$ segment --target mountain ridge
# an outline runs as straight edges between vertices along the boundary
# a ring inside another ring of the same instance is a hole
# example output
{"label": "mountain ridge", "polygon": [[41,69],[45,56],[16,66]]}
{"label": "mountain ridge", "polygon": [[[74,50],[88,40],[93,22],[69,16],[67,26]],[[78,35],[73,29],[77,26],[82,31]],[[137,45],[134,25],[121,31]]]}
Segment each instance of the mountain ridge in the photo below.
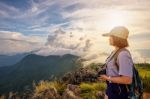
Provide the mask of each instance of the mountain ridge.
{"label": "mountain ridge", "polygon": [[62,75],[66,73],[74,70],[82,66],[82,64],[80,60],[80,57],[70,54],[66,54],[61,56],[57,55],[55,55],[43,56],[34,54],[30,54],[25,57],[20,61],[12,66],[4,67],[0,67],[0,71],[2,71],[0,74],[1,79],[0,84],[3,87],[0,87],[0,93],[2,93],[12,91],[21,91],[23,90],[25,86],[31,86],[32,82],[34,81],[38,82],[41,80],[46,80],[51,79],[51,76],[61,77]]}

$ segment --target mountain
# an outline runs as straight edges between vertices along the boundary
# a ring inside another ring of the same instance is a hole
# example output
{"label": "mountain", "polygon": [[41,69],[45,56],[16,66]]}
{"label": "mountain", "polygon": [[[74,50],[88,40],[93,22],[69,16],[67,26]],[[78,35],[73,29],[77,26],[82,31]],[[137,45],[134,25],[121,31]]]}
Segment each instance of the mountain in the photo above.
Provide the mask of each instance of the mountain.
{"label": "mountain", "polygon": [[14,64],[18,62],[27,55],[29,54],[27,53],[22,53],[22,54],[8,55],[0,55],[0,67],[5,66],[13,65]]}
{"label": "mountain", "polygon": [[30,54],[33,54],[41,50],[42,49],[37,49],[27,52],[21,53],[17,53],[13,55],[0,55],[0,67],[7,66],[9,66],[15,64],[21,60],[26,56]]}
{"label": "mountain", "polygon": [[45,56],[41,56],[34,54],[30,54],[23,58],[22,60],[15,64],[11,66],[4,67],[0,67],[0,79],[1,77],[0,84],[0,93],[6,93],[11,91],[15,92],[16,91],[22,91],[22,90],[31,86],[32,86],[33,81],[38,82],[41,80],[45,80],[52,79],[53,75],[55,77],[61,77],[67,72],[73,71],[74,70],[82,66],[80,59],[80,57],[73,55],[69,54],[61,55],[63,56],[55,55]]}

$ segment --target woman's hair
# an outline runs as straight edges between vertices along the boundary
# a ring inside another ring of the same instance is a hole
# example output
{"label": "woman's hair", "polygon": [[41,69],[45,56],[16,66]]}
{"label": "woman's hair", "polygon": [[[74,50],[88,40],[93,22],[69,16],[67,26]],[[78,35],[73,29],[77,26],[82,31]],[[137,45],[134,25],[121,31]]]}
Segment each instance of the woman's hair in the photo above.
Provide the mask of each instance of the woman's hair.
{"label": "woman's hair", "polygon": [[118,47],[121,48],[128,47],[129,46],[128,41],[127,39],[123,39],[112,35],[113,41],[113,45]]}

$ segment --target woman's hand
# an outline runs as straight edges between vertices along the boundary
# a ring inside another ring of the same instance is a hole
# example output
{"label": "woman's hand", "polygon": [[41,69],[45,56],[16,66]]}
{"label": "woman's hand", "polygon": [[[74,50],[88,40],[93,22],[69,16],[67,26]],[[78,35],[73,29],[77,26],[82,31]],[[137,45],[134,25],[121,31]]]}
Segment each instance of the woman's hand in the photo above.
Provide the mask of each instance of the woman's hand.
{"label": "woman's hand", "polygon": [[100,75],[100,77],[98,77],[98,81],[99,80],[105,81],[108,80],[108,76],[106,75]]}
{"label": "woman's hand", "polygon": [[98,77],[98,80],[103,81],[107,81],[105,80],[110,81],[114,83],[125,84],[131,84],[132,82],[132,78],[127,76],[123,76],[111,77],[111,79],[106,75],[100,75],[102,76]]}

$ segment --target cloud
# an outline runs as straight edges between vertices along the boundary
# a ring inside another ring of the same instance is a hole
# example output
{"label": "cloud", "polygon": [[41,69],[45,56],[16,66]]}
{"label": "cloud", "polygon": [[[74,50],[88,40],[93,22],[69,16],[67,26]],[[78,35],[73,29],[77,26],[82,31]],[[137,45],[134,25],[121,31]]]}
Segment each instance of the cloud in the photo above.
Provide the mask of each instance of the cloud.
{"label": "cloud", "polygon": [[[149,23],[150,19],[149,16],[150,6],[149,8],[150,1],[148,0],[141,1],[133,0],[128,0],[124,1],[116,0],[107,1],[97,0],[93,0],[89,2],[86,0],[61,0],[61,2],[58,0],[28,0],[28,7],[24,10],[20,8],[0,2],[0,18],[1,24],[0,22],[1,29],[0,37],[2,47],[0,49],[0,53],[13,53],[29,51],[41,48],[36,53],[41,55],[60,54],[71,53],[76,55],[80,55],[83,58],[87,60],[85,64],[92,62],[104,62],[105,58],[108,56],[112,49],[109,45],[108,39],[100,36],[102,33],[109,32],[114,26],[119,25],[124,25],[128,27],[130,31],[130,39],[129,37],[131,51],[135,56],[134,60],[138,62],[143,61],[145,57],[143,53],[136,50],[139,49],[149,49],[149,35],[150,27]],[[7,30],[9,33],[5,33],[1,30]],[[21,31],[19,32],[10,32],[8,31]],[[41,35],[37,35],[38,32]],[[44,34],[44,37],[40,36]],[[137,43],[138,39],[140,42]],[[28,35],[23,35],[26,33]],[[137,58],[140,57],[141,59]],[[35,35],[32,34],[35,33]]]}
{"label": "cloud", "polygon": [[18,14],[20,12],[19,9],[18,9],[13,6],[7,5],[4,3],[0,2],[0,13],[1,17],[6,18],[4,17],[9,17],[13,15]]}
{"label": "cloud", "polygon": [[51,35],[49,35],[46,43],[45,44],[45,45],[50,46],[59,47],[69,49],[71,50],[76,49],[81,45],[81,41],[75,37],[72,36],[72,32],[68,33],[70,32],[64,32],[63,30],[59,29],[55,31],[54,34],[54,35],[49,34]]}
{"label": "cloud", "polygon": [[[68,53],[80,56],[81,57],[86,60],[84,63],[84,65],[88,64],[92,62],[98,62],[96,63],[103,62],[105,61],[103,60],[107,57],[108,53],[104,53],[105,49],[102,49],[101,46],[97,46],[100,41],[99,42],[99,37],[95,38],[95,36],[92,37],[92,36],[78,31],[67,31],[60,29],[59,29],[55,31],[53,35],[49,34],[47,40],[46,44],[45,42],[45,47],[38,52],[36,52],[36,54],[43,55],[49,55],[53,54],[58,55],[58,54],[61,55]],[[106,46],[105,44],[104,46]],[[70,36],[71,35],[73,36]]]}
{"label": "cloud", "polygon": [[44,38],[45,37],[35,36],[27,36],[20,34],[22,33],[17,32],[1,31],[0,32],[0,46],[1,44],[0,50],[0,54],[13,54],[27,52],[37,49],[38,49],[43,46],[41,45],[43,44],[42,42]]}
{"label": "cloud", "polygon": [[[56,1],[50,0],[46,0],[39,2],[35,2],[34,0],[31,0],[27,1],[29,5],[28,6],[25,10],[20,9],[22,8],[15,7],[11,5],[8,5],[2,2],[0,2],[1,7],[0,11],[0,15],[1,25],[3,26],[2,30],[13,30],[19,29],[23,32],[26,31],[24,32],[29,31],[27,32],[38,31],[47,32],[48,29],[55,23],[49,23],[50,20],[56,20],[55,16],[52,14],[57,10],[53,10],[53,5],[55,5]],[[40,28],[41,29],[37,28],[32,29],[33,26],[39,26]],[[24,25],[23,26],[23,27],[20,26]],[[45,30],[45,31],[42,30],[46,29]],[[58,10],[57,12],[59,12]],[[8,28],[9,27],[11,28]]]}
{"label": "cloud", "polygon": [[150,38],[150,33],[141,33],[137,34],[134,34],[129,37],[131,41],[132,40],[136,41],[139,40],[137,41],[141,40],[143,41],[144,40],[149,40]]}
{"label": "cloud", "polygon": [[[145,51],[147,50],[145,50],[141,49],[143,50],[138,50],[132,51],[131,55],[132,53],[132,58],[134,63],[146,63],[144,62],[149,63],[150,63],[150,57],[149,56],[150,54]],[[143,54],[148,54],[148,56],[146,55]]]}
{"label": "cloud", "polygon": [[142,56],[149,58],[150,56],[150,49],[138,49],[136,50],[142,54],[140,55],[144,55]]}
{"label": "cloud", "polygon": [[[135,0],[131,1],[129,0],[124,2],[124,1],[113,0],[111,1],[104,1],[94,0],[90,2],[90,3],[85,0],[75,0],[77,1],[69,0],[62,0],[62,2],[50,0],[42,0],[44,1],[39,0],[37,1],[31,0],[27,3],[31,5],[24,11],[20,9],[10,5],[9,6],[4,3],[1,3],[2,7],[5,10],[0,10],[0,14],[8,15],[7,17],[12,20],[15,20],[16,24],[22,23],[26,25],[21,28],[23,31],[30,31],[28,32],[35,31],[40,31],[48,33],[48,30],[52,28],[52,27],[56,25],[57,26],[61,21],[62,26],[66,25],[67,24],[62,24],[67,22],[68,27],[75,27],[79,29],[87,29],[85,30],[92,29],[97,29],[97,30],[106,28],[107,26],[110,30],[111,27],[108,26],[103,25],[106,27],[100,26],[102,22],[103,23],[109,23],[110,20],[107,21],[106,19],[109,15],[109,13],[114,13],[110,11],[113,7],[113,10],[122,10],[120,12],[124,13],[123,15],[127,17],[127,20],[137,18],[136,20],[139,20],[137,24],[135,20],[134,23],[127,24],[128,25],[132,24],[134,25],[138,25],[138,29],[141,25],[142,23],[142,28],[148,26],[146,25],[148,21],[143,21],[143,19],[147,17],[143,16],[142,20],[139,16],[145,11],[142,12],[138,10],[143,9],[149,9],[149,1],[145,0],[145,3]],[[19,28],[20,28],[19,26],[13,27],[16,25],[11,26],[12,29]],[[33,26],[39,26],[39,27],[32,29]],[[144,5],[145,6],[140,6],[140,4]],[[127,13],[122,11],[126,11],[127,9]],[[134,12],[139,14],[133,14]],[[10,20],[8,24],[12,24],[10,22]],[[6,29],[9,26],[5,26]],[[137,9],[133,11],[132,9]],[[149,12],[149,11],[150,10],[146,11]],[[149,16],[149,15],[150,14],[146,15]],[[140,31],[138,30],[136,30],[136,31]],[[134,6],[132,5],[135,4]],[[8,11],[6,10],[9,9]],[[24,28],[27,27],[29,28]]]}

